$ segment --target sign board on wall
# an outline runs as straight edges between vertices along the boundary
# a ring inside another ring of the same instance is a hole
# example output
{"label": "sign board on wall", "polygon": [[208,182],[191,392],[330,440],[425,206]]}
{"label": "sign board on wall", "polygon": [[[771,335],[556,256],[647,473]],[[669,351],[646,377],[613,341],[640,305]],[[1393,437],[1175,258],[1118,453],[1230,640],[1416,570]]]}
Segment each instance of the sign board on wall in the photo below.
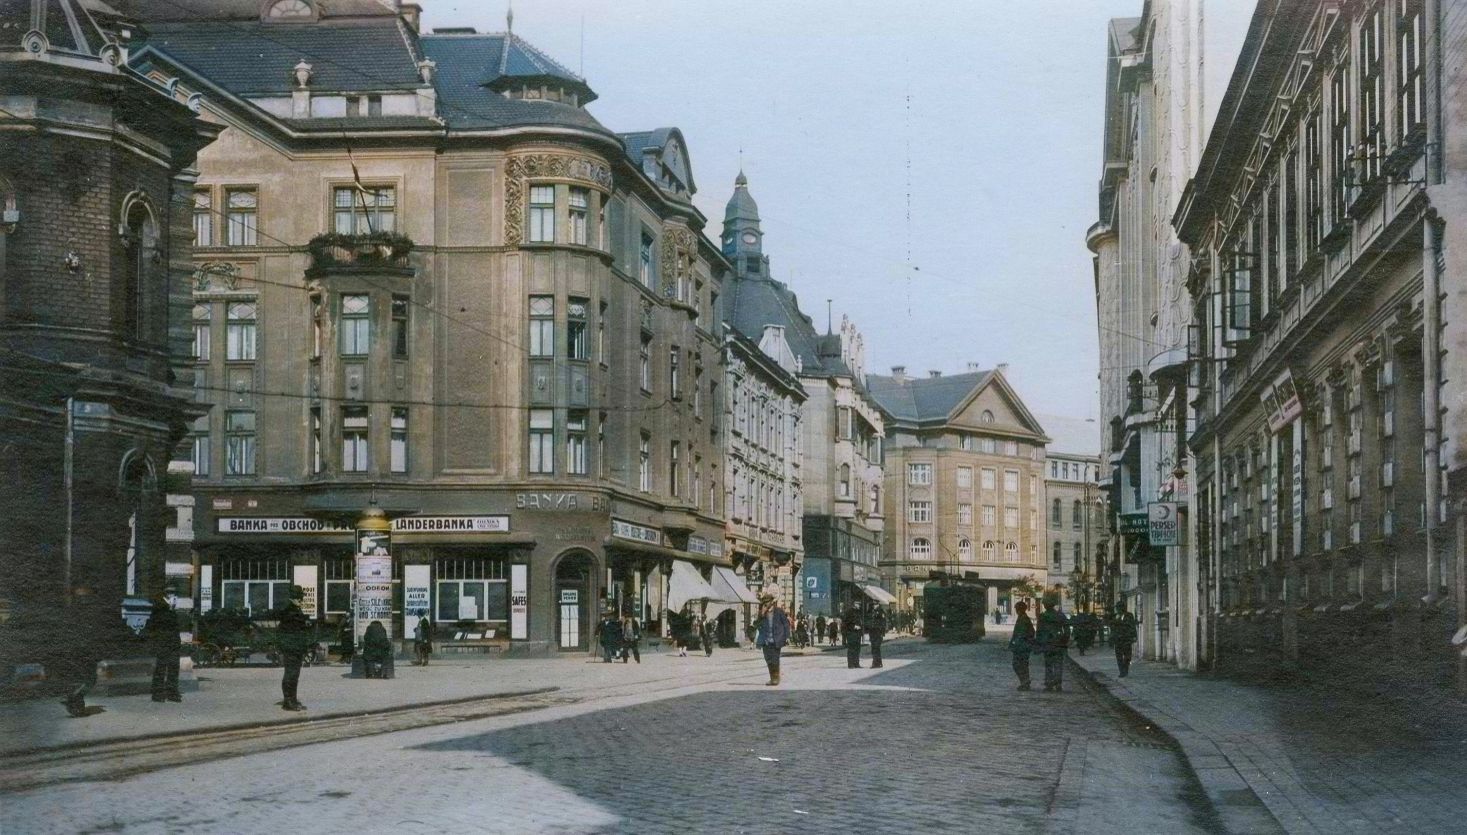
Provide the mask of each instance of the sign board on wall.
{"label": "sign board on wall", "polygon": [[611,531],[613,536],[626,539],[657,545],[662,545],[662,536],[660,530],[616,519],[611,519]]}
{"label": "sign board on wall", "polygon": [[303,589],[304,596],[300,603],[302,611],[308,618],[315,619],[318,613],[318,598],[317,565],[298,565],[292,567],[293,583]]}
{"label": "sign board on wall", "polygon": [[1130,536],[1147,535],[1149,528],[1148,513],[1121,513],[1119,517],[1120,533]]}
{"label": "sign board on wall", "polygon": [[199,612],[204,613],[212,610],[214,598],[212,581],[213,565],[201,565],[198,590]]}
{"label": "sign board on wall", "polygon": [[1291,493],[1292,531],[1292,554],[1298,557],[1303,551],[1304,525],[1304,438],[1302,423],[1296,423],[1292,432]]}
{"label": "sign board on wall", "polygon": [[1151,502],[1148,507],[1148,536],[1151,546],[1173,546],[1180,545],[1180,520],[1177,502]]}
{"label": "sign board on wall", "polygon": [[824,558],[811,558],[807,557],[804,562],[803,571],[803,583],[804,611],[810,615],[831,615],[831,602],[831,560]]}
{"label": "sign board on wall", "polygon": [[417,619],[424,616],[433,621],[433,614],[431,606],[431,565],[403,565],[403,580],[404,600],[403,604],[404,622],[404,633],[409,632],[416,624]]}
{"label": "sign board on wall", "polygon": [[524,564],[511,564],[510,569],[510,639],[515,640],[528,639],[528,566]]}
{"label": "sign board on wall", "polygon": [[[256,517],[235,516],[218,518],[215,523],[220,534],[341,534],[350,533],[353,529],[349,526],[306,517]],[[487,516],[454,516],[402,517],[391,520],[391,532],[396,533],[504,533],[510,531],[510,517],[506,515]]]}
{"label": "sign board on wall", "polygon": [[1286,370],[1260,393],[1260,399],[1264,406],[1268,419],[1270,430],[1276,433],[1302,415],[1302,403],[1292,377],[1292,372]]}

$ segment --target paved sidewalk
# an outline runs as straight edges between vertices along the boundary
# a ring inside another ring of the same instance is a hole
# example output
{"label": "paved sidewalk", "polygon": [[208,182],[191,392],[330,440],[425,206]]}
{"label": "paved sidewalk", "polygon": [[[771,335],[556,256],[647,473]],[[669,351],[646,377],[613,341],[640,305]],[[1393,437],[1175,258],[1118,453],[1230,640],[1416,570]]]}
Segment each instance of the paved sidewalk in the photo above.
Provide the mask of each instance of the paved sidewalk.
{"label": "paved sidewalk", "polygon": [[455,655],[420,668],[399,660],[393,680],[350,679],[348,664],[303,668],[299,693],[308,710],[296,713],[281,710],[281,667],[205,668],[195,670],[200,690],[185,693],[183,703],[153,703],[147,694],[88,698],[88,705],[105,708],[103,712],[81,719],[69,718],[55,697],[0,704],[0,753],[257,724],[272,724],[400,708],[423,703],[465,700],[484,696],[518,694],[545,688],[592,689],[621,684],[666,680],[673,685],[680,676],[738,664],[742,668],[762,659],[758,652],[736,649],[719,649],[708,659],[700,651],[682,659],[666,647],[641,653],[643,664],[603,664],[599,658],[580,653],[543,659],[506,659]]}
{"label": "paved sidewalk", "polygon": [[1136,662],[1127,678],[1117,679],[1115,660],[1108,647],[1097,647],[1084,657],[1071,651],[1070,658],[1125,704],[1175,738],[1230,831],[1281,831],[1296,833],[1461,831],[1467,818],[1467,781],[1461,763],[1467,747],[1467,705],[1431,707],[1385,694],[1367,698],[1314,684],[1261,685],[1186,672],[1161,663]]}

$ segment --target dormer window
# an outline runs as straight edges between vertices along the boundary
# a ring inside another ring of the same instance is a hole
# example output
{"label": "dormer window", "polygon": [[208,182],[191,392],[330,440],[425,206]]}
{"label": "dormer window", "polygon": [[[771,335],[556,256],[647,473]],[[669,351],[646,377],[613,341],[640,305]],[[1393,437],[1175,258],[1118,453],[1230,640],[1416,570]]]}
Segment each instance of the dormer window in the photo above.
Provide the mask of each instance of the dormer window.
{"label": "dormer window", "polygon": [[267,7],[265,15],[265,20],[309,20],[314,18],[315,12],[309,3],[304,0],[278,0]]}
{"label": "dormer window", "polygon": [[346,96],[346,116],[353,117],[378,116],[382,115],[382,95],[377,95]]}

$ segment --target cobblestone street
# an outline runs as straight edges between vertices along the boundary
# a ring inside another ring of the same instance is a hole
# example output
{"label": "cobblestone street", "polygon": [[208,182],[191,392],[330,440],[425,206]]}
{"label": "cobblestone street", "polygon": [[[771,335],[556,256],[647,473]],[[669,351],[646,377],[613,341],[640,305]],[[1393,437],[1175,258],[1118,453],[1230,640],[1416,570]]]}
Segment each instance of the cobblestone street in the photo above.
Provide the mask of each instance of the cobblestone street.
{"label": "cobblestone street", "polygon": [[767,689],[753,653],[724,650],[711,659],[651,655],[645,664],[700,677],[692,686],[632,681],[623,690],[584,692],[578,703],[520,714],[212,761],[112,782],[54,786],[4,798],[5,832],[262,832],[310,820],[319,831],[668,832],[1026,831],[1216,831],[1201,791],[1169,742],[1077,676],[1064,694],[1016,693],[1003,648],[993,640],[976,646],[936,647],[909,640],[894,643],[885,670],[848,670],[839,652],[788,658],[784,687]]}

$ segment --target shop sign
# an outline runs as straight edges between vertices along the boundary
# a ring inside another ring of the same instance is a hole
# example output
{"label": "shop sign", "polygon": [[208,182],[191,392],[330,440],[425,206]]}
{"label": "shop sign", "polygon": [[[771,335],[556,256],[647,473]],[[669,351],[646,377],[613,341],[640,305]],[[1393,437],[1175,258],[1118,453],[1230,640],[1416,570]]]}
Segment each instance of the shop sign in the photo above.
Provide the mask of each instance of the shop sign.
{"label": "shop sign", "polygon": [[599,495],[583,495],[578,493],[556,492],[533,492],[529,493],[517,493],[515,499],[515,508],[522,510],[557,511],[581,511],[604,512],[608,510],[607,499]]}
{"label": "shop sign", "polygon": [[193,564],[185,562],[165,562],[165,575],[169,577],[190,577],[193,573]]}
{"label": "shop sign", "polygon": [[612,536],[661,546],[662,536],[659,530],[616,519],[611,519]]}
{"label": "shop sign", "polygon": [[353,529],[349,526],[306,517],[221,517],[217,519],[217,532],[225,534],[313,534],[317,533],[336,534],[350,533]]}
{"label": "shop sign", "polygon": [[233,503],[232,499],[226,498],[214,498],[212,501],[212,508],[215,510],[229,510],[233,509]]}
{"label": "shop sign", "polygon": [[426,617],[432,620],[430,593],[431,565],[404,565],[403,570],[404,608],[404,634],[410,633],[418,618]]}
{"label": "shop sign", "polygon": [[1119,513],[1120,533],[1132,536],[1147,534],[1149,529],[1148,513],[1143,513]]}
{"label": "shop sign", "polygon": [[1177,502],[1151,502],[1148,507],[1148,536],[1150,543],[1155,546],[1173,546],[1180,545],[1180,521]]}
{"label": "shop sign", "polygon": [[1286,370],[1261,392],[1260,397],[1268,417],[1270,430],[1276,433],[1302,415],[1302,403],[1293,380],[1291,371]]}
{"label": "shop sign", "polygon": [[528,566],[524,564],[511,564],[510,569],[510,639],[521,640],[528,638],[528,591],[527,586]]}
{"label": "shop sign", "polygon": [[510,531],[510,517],[506,515],[494,516],[433,516],[425,517],[413,516],[396,518],[391,521],[392,533],[454,532],[481,533],[486,532],[501,533]]}
{"label": "shop sign", "polygon": [[831,615],[831,565],[830,560],[823,558],[806,558],[803,570],[804,611],[811,615],[822,614]]}
{"label": "shop sign", "polygon": [[709,544],[707,540],[702,537],[694,536],[690,536],[688,542],[687,550],[692,553],[703,554],[705,555],[709,553]]}
{"label": "shop sign", "polygon": [[560,603],[565,604],[574,604],[578,602],[578,590],[574,589],[562,589],[560,593]]}
{"label": "shop sign", "polygon": [[765,574],[764,562],[754,562],[746,570],[745,575],[746,583],[763,585]]}
{"label": "shop sign", "polygon": [[1302,429],[1296,427],[1293,434],[1291,493],[1292,527],[1292,553],[1295,557],[1301,554],[1303,545],[1304,487],[1304,442]]}

